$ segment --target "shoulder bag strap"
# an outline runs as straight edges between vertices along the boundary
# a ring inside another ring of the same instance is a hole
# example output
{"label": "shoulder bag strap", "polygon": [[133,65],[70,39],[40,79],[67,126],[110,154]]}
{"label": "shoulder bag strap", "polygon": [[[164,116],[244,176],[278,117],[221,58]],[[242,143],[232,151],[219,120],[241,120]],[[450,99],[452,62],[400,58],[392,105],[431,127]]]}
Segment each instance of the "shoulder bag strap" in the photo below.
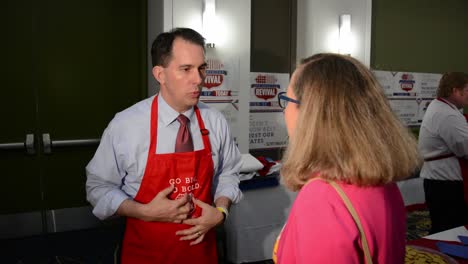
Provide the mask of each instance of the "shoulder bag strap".
{"label": "shoulder bag strap", "polygon": [[344,202],[347,208],[354,220],[359,230],[361,238],[363,250],[364,251],[365,259],[367,264],[372,264],[372,260],[367,240],[360,219],[355,210],[351,202],[340,186],[337,183],[333,182],[328,182],[337,192],[340,196]]}

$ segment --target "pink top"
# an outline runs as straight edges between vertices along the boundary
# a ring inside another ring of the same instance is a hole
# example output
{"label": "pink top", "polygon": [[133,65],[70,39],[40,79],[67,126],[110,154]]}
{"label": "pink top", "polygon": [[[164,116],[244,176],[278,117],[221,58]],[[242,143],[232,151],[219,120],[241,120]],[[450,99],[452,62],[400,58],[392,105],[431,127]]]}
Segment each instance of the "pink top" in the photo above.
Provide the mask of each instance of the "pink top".
{"label": "pink top", "polygon": [[[279,264],[302,263],[365,263],[359,231],[352,217],[341,198],[333,187],[324,181],[312,181],[301,189],[291,209],[289,217],[280,237],[277,256]],[[360,187],[353,185],[338,183],[353,204],[361,222],[368,242],[373,263],[386,263],[393,264],[404,263],[406,228],[406,213],[403,201],[397,185],[393,183],[384,186],[370,187]]]}

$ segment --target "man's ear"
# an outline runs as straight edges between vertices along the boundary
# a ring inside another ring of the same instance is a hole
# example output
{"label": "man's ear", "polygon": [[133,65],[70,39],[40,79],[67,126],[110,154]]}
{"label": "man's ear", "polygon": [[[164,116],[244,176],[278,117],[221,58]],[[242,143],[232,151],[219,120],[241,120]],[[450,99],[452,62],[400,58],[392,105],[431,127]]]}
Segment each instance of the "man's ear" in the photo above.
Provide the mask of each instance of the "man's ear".
{"label": "man's ear", "polygon": [[161,84],[165,82],[165,77],[164,68],[161,66],[154,66],[152,70],[152,73],[155,79]]}

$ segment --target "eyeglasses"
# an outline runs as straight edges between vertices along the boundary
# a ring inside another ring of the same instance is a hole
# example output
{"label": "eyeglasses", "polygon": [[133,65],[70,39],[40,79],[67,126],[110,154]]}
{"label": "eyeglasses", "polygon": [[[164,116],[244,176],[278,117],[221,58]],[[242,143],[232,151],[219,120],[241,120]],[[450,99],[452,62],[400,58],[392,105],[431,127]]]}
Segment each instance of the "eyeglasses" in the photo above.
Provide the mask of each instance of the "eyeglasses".
{"label": "eyeglasses", "polygon": [[283,109],[285,109],[287,106],[288,102],[291,102],[299,105],[300,103],[300,101],[293,99],[287,96],[286,97],[286,92],[280,92],[278,95],[278,100],[279,106]]}

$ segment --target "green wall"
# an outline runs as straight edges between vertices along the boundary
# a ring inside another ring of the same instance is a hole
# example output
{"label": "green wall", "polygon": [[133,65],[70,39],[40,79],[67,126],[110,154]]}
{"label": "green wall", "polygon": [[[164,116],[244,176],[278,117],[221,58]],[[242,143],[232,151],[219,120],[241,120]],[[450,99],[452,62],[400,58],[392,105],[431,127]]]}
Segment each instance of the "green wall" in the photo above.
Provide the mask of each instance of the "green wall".
{"label": "green wall", "polygon": [[297,0],[255,0],[251,2],[251,63],[250,68],[251,72],[291,73],[295,66],[296,48],[296,23],[297,17],[296,13],[297,4]]}
{"label": "green wall", "polygon": [[[297,0],[255,0],[251,2],[251,57],[250,72],[291,73],[295,67],[296,59],[296,31],[297,9]],[[269,149],[267,150],[250,150],[250,153],[255,156],[265,156],[276,160],[281,158],[283,149]]]}
{"label": "green wall", "polygon": [[407,0],[375,0],[371,2],[373,6],[371,61],[371,68],[381,70],[439,73],[450,71],[459,71],[468,72],[468,0],[427,0],[423,1]]}

